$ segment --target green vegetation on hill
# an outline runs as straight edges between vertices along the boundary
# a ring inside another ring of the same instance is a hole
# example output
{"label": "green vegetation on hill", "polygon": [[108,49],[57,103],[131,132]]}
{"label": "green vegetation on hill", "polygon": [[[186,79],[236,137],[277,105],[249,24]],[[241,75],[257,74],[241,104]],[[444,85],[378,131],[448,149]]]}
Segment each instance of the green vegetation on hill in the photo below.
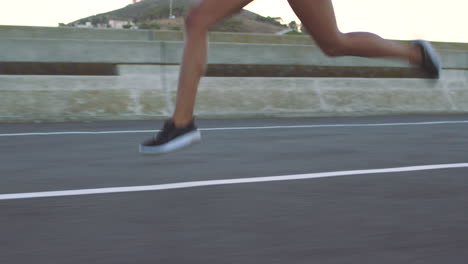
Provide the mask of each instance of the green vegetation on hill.
{"label": "green vegetation on hill", "polygon": [[[141,20],[143,21],[148,20],[154,20],[163,19],[167,18],[169,13],[170,13],[170,5],[168,4],[161,4],[160,6],[154,7],[149,9],[145,11],[144,15],[138,18],[136,18],[136,21]],[[179,3],[177,3],[173,5],[172,11],[173,15],[177,17],[182,16],[186,13],[188,9],[188,5],[186,5]]]}
{"label": "green vegetation on hill", "polygon": [[264,17],[260,15],[256,14],[255,19],[257,21],[263,22],[274,25],[282,27],[286,26],[284,25],[279,22],[274,18],[269,16],[268,17]]}
{"label": "green vegetation on hill", "polygon": [[98,15],[94,16],[78,20],[79,21],[72,23],[75,24],[84,24],[88,22],[91,22],[93,26],[96,26],[100,24],[108,24],[109,18],[106,16],[101,16]]}

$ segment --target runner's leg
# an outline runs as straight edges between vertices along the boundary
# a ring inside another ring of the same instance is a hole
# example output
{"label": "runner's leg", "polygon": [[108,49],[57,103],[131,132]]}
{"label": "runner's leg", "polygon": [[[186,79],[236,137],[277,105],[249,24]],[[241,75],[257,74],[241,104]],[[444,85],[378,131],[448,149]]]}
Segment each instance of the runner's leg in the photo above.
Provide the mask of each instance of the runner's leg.
{"label": "runner's leg", "polygon": [[186,38],[181,68],[179,75],[178,91],[177,95],[175,111],[173,117],[173,121],[176,126],[181,127],[189,123],[193,118],[193,112],[195,104],[195,100],[199,81],[205,70],[207,61],[207,33],[209,28],[226,17],[240,10],[246,5],[253,0],[203,0],[196,3],[191,9],[187,15],[185,21]]}
{"label": "runner's leg", "polygon": [[288,0],[290,5],[305,27],[308,32],[313,38],[322,50],[329,56],[335,57],[340,56],[380,57],[394,57],[404,59],[415,65],[422,65],[422,59],[421,49],[415,45],[394,41],[384,39],[374,34],[365,32],[341,33],[337,26],[333,5],[331,0]]}

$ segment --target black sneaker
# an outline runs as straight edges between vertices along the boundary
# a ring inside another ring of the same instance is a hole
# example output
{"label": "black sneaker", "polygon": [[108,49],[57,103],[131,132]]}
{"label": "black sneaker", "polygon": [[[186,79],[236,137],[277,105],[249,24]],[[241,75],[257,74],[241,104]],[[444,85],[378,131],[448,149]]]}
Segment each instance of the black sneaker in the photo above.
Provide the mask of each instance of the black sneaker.
{"label": "black sneaker", "polygon": [[140,153],[147,155],[158,155],[163,154],[184,148],[201,141],[201,136],[200,132],[196,127],[193,121],[185,127],[181,128],[177,128],[171,120],[167,120],[164,125],[163,129],[156,135],[152,138],[140,144]]}
{"label": "black sneaker", "polygon": [[421,48],[421,49],[423,60],[423,69],[429,74],[431,78],[438,79],[440,78],[441,67],[441,63],[438,55],[437,52],[432,46],[429,42],[422,40],[417,40],[413,43]]}

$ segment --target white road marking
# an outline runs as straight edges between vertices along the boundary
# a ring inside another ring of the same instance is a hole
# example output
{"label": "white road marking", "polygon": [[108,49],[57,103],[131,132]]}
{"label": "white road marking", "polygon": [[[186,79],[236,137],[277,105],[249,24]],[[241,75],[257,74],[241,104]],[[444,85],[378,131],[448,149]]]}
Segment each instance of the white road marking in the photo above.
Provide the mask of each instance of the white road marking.
{"label": "white road marking", "polygon": [[98,194],[121,193],[135,192],[152,191],[166,190],[201,187],[220,185],[225,185],[251,183],[269,182],[282,181],[301,180],[317,178],[345,176],[371,174],[394,173],[400,172],[421,171],[458,168],[468,168],[468,163],[459,163],[455,164],[444,164],[390,168],[362,170],[340,171],[304,174],[277,176],[230,179],[185,182],[142,186],[118,187],[87,189],[55,191],[24,193],[0,194],[0,200],[9,200],[52,197],[74,196]]}
{"label": "white road marking", "polygon": [[[247,127],[236,127],[214,128],[202,128],[198,130],[205,131],[219,131],[242,130],[250,130],[273,129],[294,129],[321,128],[346,127],[373,127],[396,126],[421,126],[428,125],[463,124],[468,124],[468,121],[461,120],[463,121],[444,121],[422,122],[394,123],[387,123],[365,124],[334,124],[312,125],[303,125],[281,126],[269,126]],[[88,135],[111,134],[120,134],[143,133],[152,133],[159,132],[159,130],[128,130],[124,131],[78,131],[70,132],[66,131],[62,132],[42,132],[20,133],[16,133],[0,134],[0,137],[31,136],[40,136],[63,135]]]}

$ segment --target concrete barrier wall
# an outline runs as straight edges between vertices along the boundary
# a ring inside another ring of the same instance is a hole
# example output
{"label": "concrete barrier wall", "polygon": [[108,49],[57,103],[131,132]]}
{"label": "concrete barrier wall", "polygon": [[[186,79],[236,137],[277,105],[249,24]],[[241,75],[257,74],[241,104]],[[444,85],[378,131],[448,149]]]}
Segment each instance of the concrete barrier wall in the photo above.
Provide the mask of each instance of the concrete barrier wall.
{"label": "concrete barrier wall", "polygon": [[[114,40],[110,41],[100,40],[76,40],[4,38],[0,38],[0,50],[9,51],[0,53],[0,62],[87,62],[124,64],[128,63],[145,64],[179,64],[184,44],[180,41],[140,41]],[[209,63],[216,64],[249,64],[306,65],[364,67],[409,67],[408,63],[395,60],[379,59],[372,59],[353,57],[331,58],[325,56],[316,46],[306,45],[261,44],[243,43],[216,43],[212,42],[209,46]],[[468,69],[468,50],[439,49],[443,63],[444,69]]]}
{"label": "concrete barrier wall", "polygon": [[[0,37],[5,38],[49,39],[77,39],[84,40],[88,39],[99,40],[118,40],[141,41],[183,41],[184,37],[183,32],[177,31],[134,30],[98,29],[59,27],[61,28],[39,27],[0,26]],[[285,44],[310,45],[314,44],[308,36],[280,36],[269,34],[230,33],[212,32],[209,35],[210,41],[217,42],[252,43]]]}
{"label": "concrete barrier wall", "polygon": [[[38,39],[56,39],[107,40],[151,41],[182,41],[184,37],[183,32],[177,31],[141,30],[115,29],[100,29],[84,28],[58,27],[40,27],[18,26],[4,26],[0,25],[0,38],[15,38]],[[309,36],[305,35],[283,35],[281,36],[269,34],[235,33],[210,32],[209,37],[210,41],[215,42],[253,43],[279,44],[302,45],[315,45]],[[454,43],[438,42],[434,44],[437,49],[445,49],[468,50],[468,46],[464,43]]]}
{"label": "concrete barrier wall", "polygon": [[[196,116],[201,117],[304,116],[342,116],[422,113],[468,113],[468,72],[461,70],[446,70],[443,74],[443,79],[439,81],[414,79],[346,78],[238,78],[227,77],[202,79],[197,99]],[[121,76],[78,77],[62,76],[0,76],[0,117],[2,121],[17,121],[50,120],[56,121],[73,120],[159,119],[168,117],[173,111],[176,89],[178,66],[147,66],[121,65],[120,68]]]}
{"label": "concrete barrier wall", "polygon": [[[7,51],[0,53],[0,62],[88,62],[111,63],[117,65],[118,76],[0,75],[0,121],[34,121],[145,119],[159,119],[169,117],[173,110],[177,84],[178,66],[184,42],[161,39],[145,40],[144,35],[160,33],[148,31],[105,30],[106,34],[99,34],[99,30],[74,29],[36,28],[10,27],[6,32],[0,26],[0,50]],[[245,77],[206,77],[202,79],[197,99],[196,116],[201,117],[302,116],[371,115],[421,113],[468,113],[468,45],[439,43],[438,47],[444,62],[444,71],[440,81],[411,78],[324,78],[308,77],[304,78],[282,77],[275,78]],[[351,57],[334,59],[328,58],[314,45],[294,44],[298,39],[295,35],[289,43],[261,44],[266,38],[276,39],[271,35],[260,35],[255,43],[256,36],[245,34],[219,34],[226,39],[241,39],[245,35],[251,42],[239,43],[226,41],[210,43],[209,63],[217,64],[300,65],[315,65],[332,67],[368,67],[375,68],[410,67],[407,63],[399,61],[370,59]],[[85,33],[96,38],[80,39]],[[61,34],[67,37],[60,39]],[[166,34],[172,39],[171,33]]]}

